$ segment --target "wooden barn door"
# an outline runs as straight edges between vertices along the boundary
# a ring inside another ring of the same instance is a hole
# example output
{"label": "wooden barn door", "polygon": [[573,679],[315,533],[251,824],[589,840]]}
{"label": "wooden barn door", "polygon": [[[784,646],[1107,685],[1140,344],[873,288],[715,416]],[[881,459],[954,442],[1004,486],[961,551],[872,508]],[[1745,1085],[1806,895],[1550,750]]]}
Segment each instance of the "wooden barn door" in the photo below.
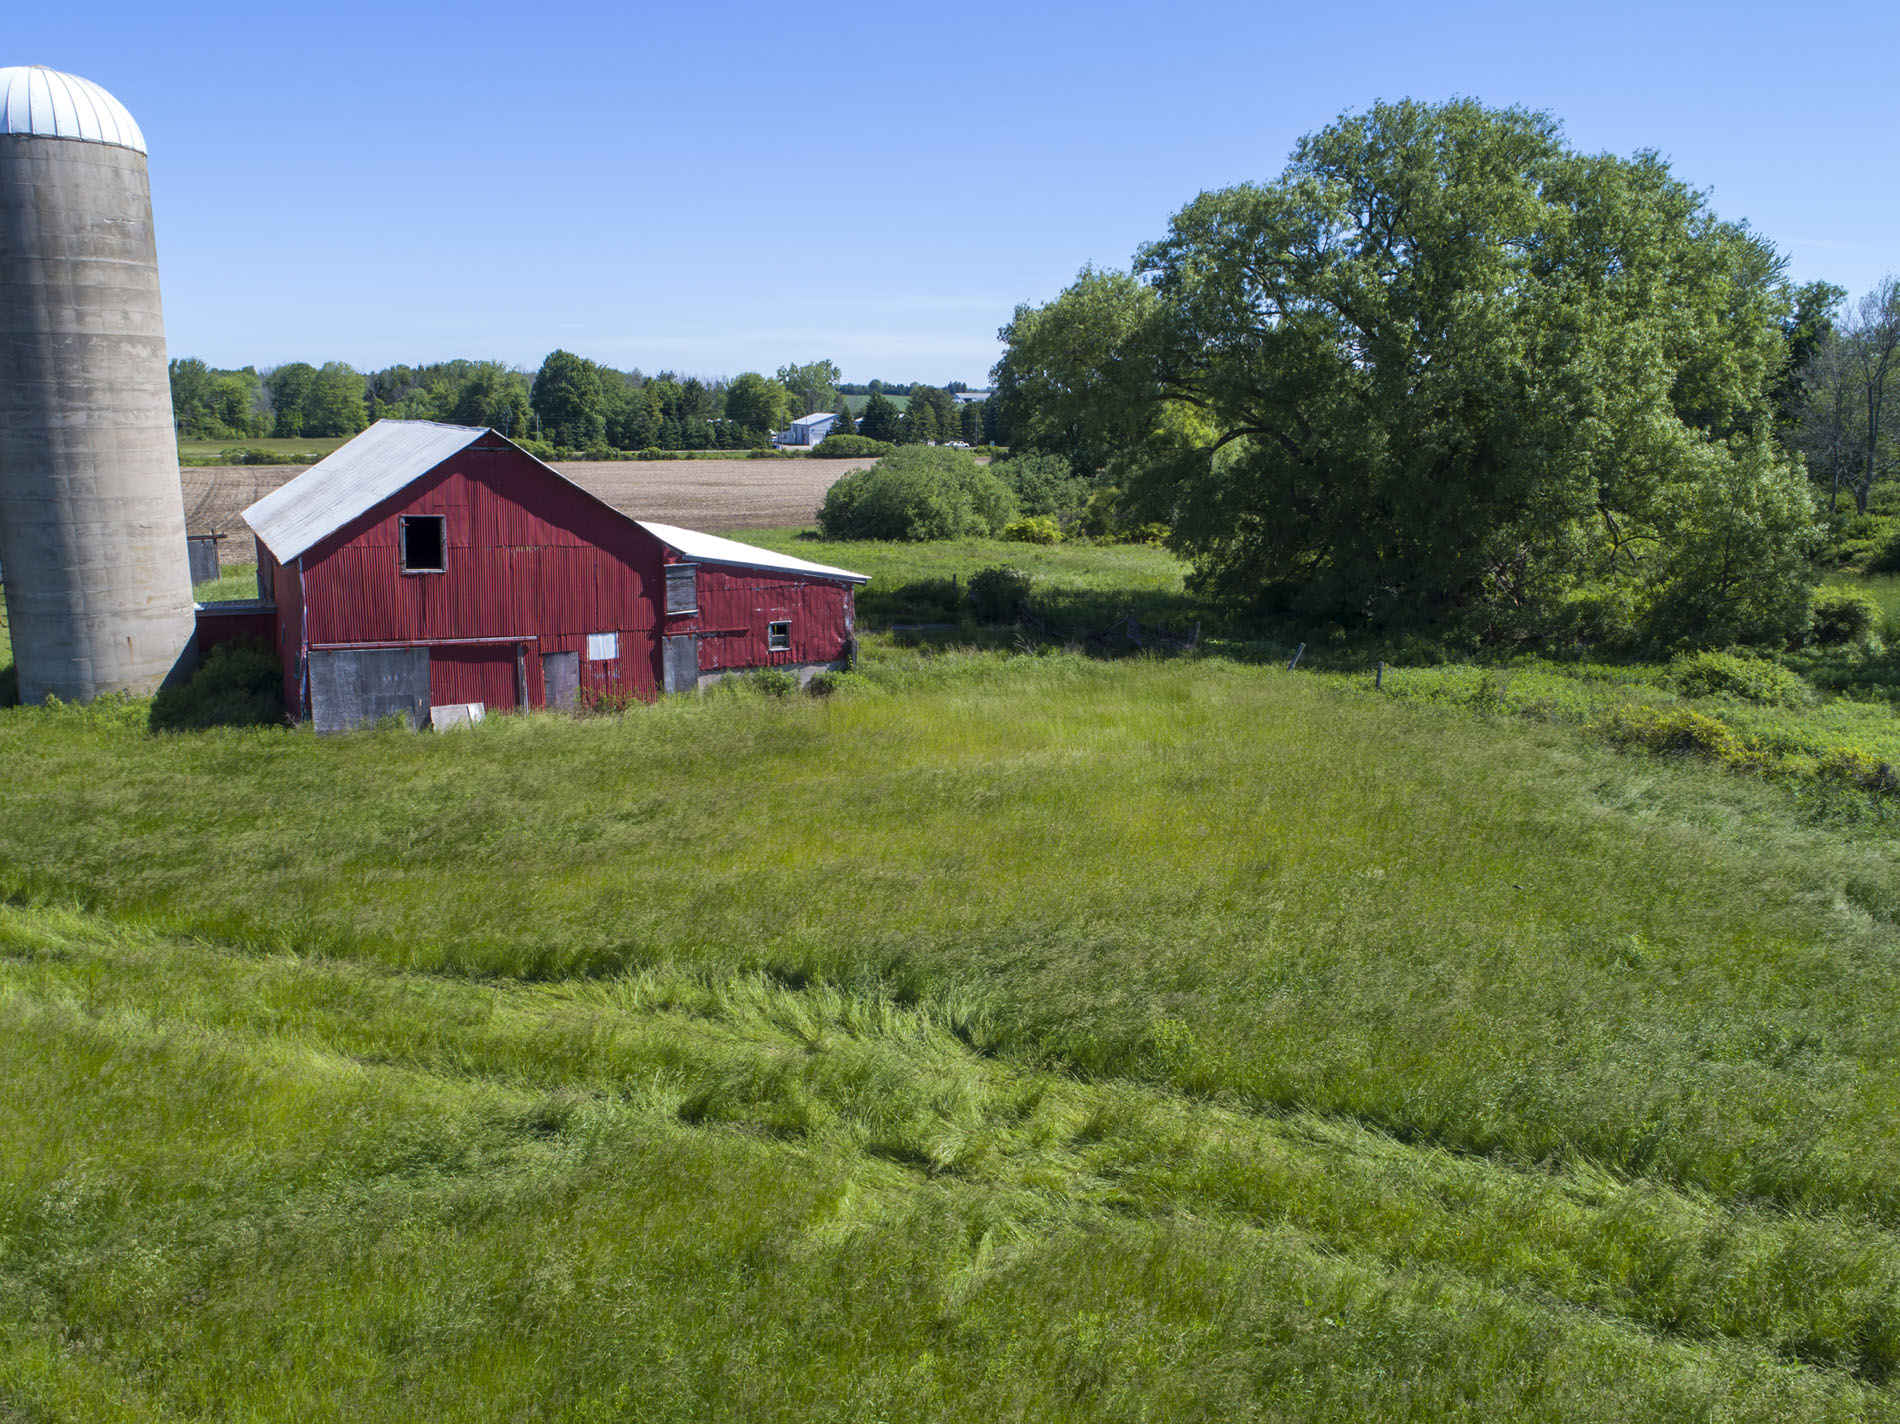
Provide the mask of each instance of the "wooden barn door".
{"label": "wooden barn door", "polygon": [[579,653],[575,651],[545,653],[542,658],[544,677],[545,705],[548,710],[572,710],[576,704],[579,681]]}
{"label": "wooden barn door", "polygon": [[412,728],[428,723],[431,709],[431,661],[429,648],[319,650],[310,652],[308,664],[311,712],[316,732],[331,733],[373,724],[388,715],[402,715]]}
{"label": "wooden barn door", "polygon": [[664,690],[669,693],[691,691],[697,688],[699,674],[698,639],[694,634],[669,635],[663,639],[663,666]]}

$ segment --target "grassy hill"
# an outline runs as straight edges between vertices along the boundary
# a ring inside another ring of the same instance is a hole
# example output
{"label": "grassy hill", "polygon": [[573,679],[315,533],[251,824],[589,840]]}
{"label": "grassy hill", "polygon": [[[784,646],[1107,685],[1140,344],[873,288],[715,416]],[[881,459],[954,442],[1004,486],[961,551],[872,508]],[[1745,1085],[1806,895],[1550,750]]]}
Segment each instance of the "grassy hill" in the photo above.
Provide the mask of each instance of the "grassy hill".
{"label": "grassy hill", "polygon": [[[1576,728],[1239,658],[1101,660],[1049,647],[963,648],[874,637],[863,674],[826,699],[726,689],[606,718],[504,717],[447,737],[235,731],[152,736],[141,703],[0,711],[10,808],[0,827],[0,1403],[23,1418],[1157,1418],[1864,1419],[1900,1415],[1900,1060],[1900,863],[1882,803],[1618,750]],[[1081,616],[1136,599],[1154,617],[1182,610],[1178,569],[1155,551],[1020,550]],[[889,618],[926,610],[957,551],[816,545],[768,540],[880,574]]]}

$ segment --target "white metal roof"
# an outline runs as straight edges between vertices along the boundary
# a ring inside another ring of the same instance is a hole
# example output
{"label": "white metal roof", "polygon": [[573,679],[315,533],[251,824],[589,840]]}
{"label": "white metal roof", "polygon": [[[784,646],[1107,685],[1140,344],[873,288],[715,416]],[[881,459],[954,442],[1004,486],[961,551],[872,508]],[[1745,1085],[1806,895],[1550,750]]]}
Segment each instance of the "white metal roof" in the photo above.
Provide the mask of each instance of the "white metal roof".
{"label": "white metal roof", "polygon": [[85,79],[41,66],[0,67],[0,133],[68,138],[117,146],[147,153],[143,132],[122,104],[103,88]]}
{"label": "white metal roof", "polygon": [[794,427],[808,425],[827,420],[836,420],[836,413],[816,412],[792,421],[790,426]]}
{"label": "white metal roof", "polygon": [[[278,562],[288,564],[347,523],[395,495],[446,460],[492,432],[486,429],[416,421],[380,420],[308,470],[243,510],[242,516]],[[658,523],[635,520],[637,524],[688,559],[868,584],[868,576],[769,551],[728,539]],[[543,463],[552,477],[574,483]]]}
{"label": "white metal roof", "polygon": [[869,583],[869,576],[784,555],[733,540],[648,521],[635,522],[689,560],[806,575],[859,583]]}
{"label": "white metal roof", "polygon": [[414,421],[380,420],[315,465],[242,511],[242,516],[280,563],[291,562],[337,529],[397,493],[419,477],[489,433],[486,429]]}

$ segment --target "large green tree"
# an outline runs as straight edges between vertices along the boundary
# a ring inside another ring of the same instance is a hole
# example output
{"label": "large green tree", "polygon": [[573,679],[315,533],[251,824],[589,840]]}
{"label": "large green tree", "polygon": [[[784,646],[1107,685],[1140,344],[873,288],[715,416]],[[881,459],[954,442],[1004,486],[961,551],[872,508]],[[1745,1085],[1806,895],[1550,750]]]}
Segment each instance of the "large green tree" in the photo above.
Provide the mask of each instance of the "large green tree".
{"label": "large green tree", "polygon": [[263,412],[262,384],[255,369],[217,370],[194,358],[172,359],[169,369],[175,426],[183,438],[222,439],[262,436],[270,429],[272,419]]}
{"label": "large green tree", "polygon": [[[900,438],[902,431],[902,416],[896,404],[882,393],[881,388],[871,390],[858,422],[858,434],[867,438],[894,443]],[[880,383],[872,382],[876,388]]]}
{"label": "large green tree", "polygon": [[530,430],[529,385],[521,373],[499,363],[480,363],[455,389],[447,415],[451,423],[492,428],[505,436],[520,438]]}
{"label": "large green tree", "polygon": [[999,335],[1007,349],[992,373],[995,436],[1000,443],[1062,456],[1077,470],[1095,474],[1150,433],[1155,417],[1157,367],[1151,346],[1158,303],[1152,290],[1130,273],[1098,270],[1090,266],[1056,300],[1041,307],[1021,305]]}
{"label": "large green tree", "polygon": [[1490,638],[1600,632],[1699,642],[1779,635],[1806,617],[1802,559],[1814,525],[1805,483],[1773,439],[1769,388],[1786,359],[1779,323],[1789,306],[1777,254],[1745,228],[1723,222],[1651,152],[1627,160],[1572,152],[1548,116],[1463,103],[1382,105],[1303,140],[1280,181],[1202,194],[1138,257],[1139,279],[1091,272],[1049,309],[1018,315],[997,381],[1018,429],[1049,449],[1067,442],[1110,465],[1145,517],[1167,522],[1206,591],[1235,605],[1280,605],[1341,626],[1456,625]]}
{"label": "large green tree", "polygon": [[604,395],[600,370],[593,362],[565,350],[556,350],[546,357],[532,383],[530,401],[542,438],[560,445],[579,448],[598,446],[605,441]]}
{"label": "large green tree", "polygon": [[274,368],[263,378],[273,417],[272,436],[279,438],[296,438],[306,434],[304,426],[308,401],[318,376],[317,368],[303,362],[291,362]]}
{"label": "large green tree", "polygon": [[1801,419],[1793,438],[1808,458],[1812,474],[1828,485],[1831,504],[1844,486],[1853,494],[1858,512],[1865,514],[1875,485],[1900,473],[1900,282],[1889,276],[1820,332],[1811,360],[1801,369]]}
{"label": "large green tree", "polygon": [[818,412],[836,412],[842,409],[842,399],[837,388],[841,379],[840,369],[829,359],[800,364],[789,364],[778,369],[775,379],[790,393],[795,417],[800,417]]}
{"label": "large green tree", "polygon": [[726,391],[726,416],[741,428],[756,435],[767,434],[781,429],[788,420],[792,397],[782,384],[755,372],[746,372],[733,379]]}
{"label": "large green tree", "polygon": [[308,436],[335,437],[352,435],[364,429],[368,423],[365,376],[344,362],[327,362],[316,374],[305,397],[302,434]]}

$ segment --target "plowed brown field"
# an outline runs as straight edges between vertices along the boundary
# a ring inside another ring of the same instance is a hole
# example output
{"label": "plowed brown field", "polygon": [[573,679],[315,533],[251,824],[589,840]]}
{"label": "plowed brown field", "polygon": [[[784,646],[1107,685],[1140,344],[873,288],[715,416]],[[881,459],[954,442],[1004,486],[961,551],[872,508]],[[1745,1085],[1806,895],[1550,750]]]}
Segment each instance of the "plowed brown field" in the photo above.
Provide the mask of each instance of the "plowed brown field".
{"label": "plowed brown field", "polygon": [[[873,460],[750,459],[562,463],[553,468],[628,515],[712,532],[810,523],[827,487],[849,471],[869,465]],[[248,540],[240,513],[245,507],[303,471],[300,466],[241,466],[237,467],[189,467],[181,470],[188,527],[191,533],[223,532]]]}

